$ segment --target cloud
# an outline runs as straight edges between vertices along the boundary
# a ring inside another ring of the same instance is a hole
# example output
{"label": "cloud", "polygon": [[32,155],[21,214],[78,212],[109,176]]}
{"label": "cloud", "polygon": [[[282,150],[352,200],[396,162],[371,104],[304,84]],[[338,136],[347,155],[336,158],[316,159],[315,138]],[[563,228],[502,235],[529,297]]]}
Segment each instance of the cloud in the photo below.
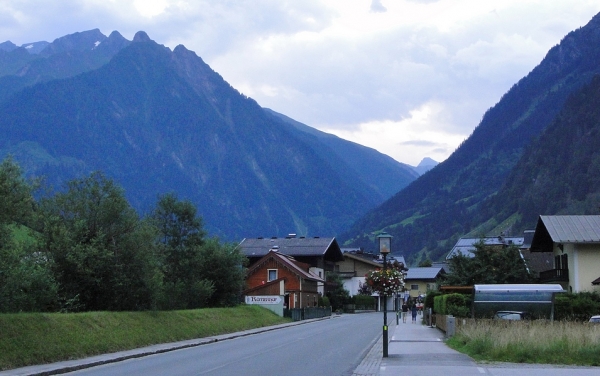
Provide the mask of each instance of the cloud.
{"label": "cloud", "polygon": [[51,2],[28,0],[5,0],[0,3],[0,42],[10,40],[15,44],[54,39],[70,33],[98,28],[107,35],[115,29],[129,39],[139,30],[145,30],[153,40],[172,48],[180,43],[194,51],[233,86],[259,103],[309,125],[375,148],[403,162],[416,164],[425,155],[442,162],[473,131],[488,108],[492,107],[509,88],[538,64],[550,48],[558,43],[568,32],[584,25],[600,10],[600,4],[594,0],[579,0],[576,7],[571,0],[540,1],[536,0],[392,0],[344,0],[287,2],[279,0],[232,1],[136,0],[59,0]]}
{"label": "cloud", "polygon": [[375,13],[382,12],[386,12],[387,10],[388,9],[381,4],[381,0],[372,0],[370,8],[371,12],[377,12]]}
{"label": "cloud", "polygon": [[373,121],[357,124],[351,128],[331,128],[322,130],[348,140],[360,143],[366,146],[373,147],[399,161],[415,166],[426,156],[438,161],[444,160],[464,139],[464,134],[452,132],[452,127],[447,127],[448,118],[443,103],[435,102],[429,102],[411,110],[408,116],[398,121]]}
{"label": "cloud", "polygon": [[403,146],[417,146],[421,147],[426,146],[428,147],[437,146],[438,144],[432,141],[428,140],[418,140],[414,139],[416,140],[412,140],[401,142],[399,142],[398,145]]}

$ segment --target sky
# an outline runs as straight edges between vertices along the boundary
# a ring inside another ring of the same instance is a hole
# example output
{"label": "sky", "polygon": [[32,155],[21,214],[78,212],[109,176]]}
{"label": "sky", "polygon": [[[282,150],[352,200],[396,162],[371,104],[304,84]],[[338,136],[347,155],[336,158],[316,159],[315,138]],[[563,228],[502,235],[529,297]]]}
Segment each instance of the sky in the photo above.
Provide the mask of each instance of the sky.
{"label": "sky", "polygon": [[44,40],[50,42],[65,35],[97,28],[107,36],[115,29],[131,41],[137,31],[143,30],[155,41],[172,49],[181,44],[199,56],[236,89],[266,107],[320,130],[375,149],[403,163],[415,166],[426,157],[442,162],[474,131],[486,110],[494,106],[510,88],[539,64],[549,50],[570,32],[588,23],[600,10],[599,0],[239,0],[0,0],[0,43],[9,40],[18,45]]}

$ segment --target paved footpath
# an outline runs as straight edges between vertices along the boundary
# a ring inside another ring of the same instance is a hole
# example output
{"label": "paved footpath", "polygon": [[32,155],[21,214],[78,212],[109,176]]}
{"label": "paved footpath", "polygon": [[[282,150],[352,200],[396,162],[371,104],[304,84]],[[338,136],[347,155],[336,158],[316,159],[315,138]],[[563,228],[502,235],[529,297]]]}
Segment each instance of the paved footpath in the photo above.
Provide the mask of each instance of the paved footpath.
{"label": "paved footpath", "polygon": [[458,375],[465,376],[482,374],[481,370],[471,358],[448,347],[443,341],[444,333],[438,329],[420,324],[421,315],[417,323],[407,322],[394,325],[388,348],[388,358],[382,359],[377,375]]}
{"label": "paved footpath", "polygon": [[477,363],[471,358],[448,347],[444,342],[444,333],[438,329],[420,324],[422,316],[418,316],[419,322],[413,323],[409,322],[396,324],[395,316],[392,314],[393,320],[389,322],[389,334],[388,357],[383,359],[383,342],[381,337],[354,372],[352,376],[389,376],[393,375],[404,376],[423,376],[440,375],[451,376],[455,375],[466,376],[478,375],[508,376],[600,376],[600,367],[559,366],[538,364],[488,363]]}

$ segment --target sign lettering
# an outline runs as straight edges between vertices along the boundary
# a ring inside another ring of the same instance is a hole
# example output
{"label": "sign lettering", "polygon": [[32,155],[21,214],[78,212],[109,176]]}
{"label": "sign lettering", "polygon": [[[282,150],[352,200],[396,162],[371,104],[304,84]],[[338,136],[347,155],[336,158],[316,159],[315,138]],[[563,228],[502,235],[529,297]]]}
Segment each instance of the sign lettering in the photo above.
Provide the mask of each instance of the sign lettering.
{"label": "sign lettering", "polygon": [[270,304],[279,304],[282,300],[280,296],[245,296],[245,303],[248,304],[263,304],[261,305]]}

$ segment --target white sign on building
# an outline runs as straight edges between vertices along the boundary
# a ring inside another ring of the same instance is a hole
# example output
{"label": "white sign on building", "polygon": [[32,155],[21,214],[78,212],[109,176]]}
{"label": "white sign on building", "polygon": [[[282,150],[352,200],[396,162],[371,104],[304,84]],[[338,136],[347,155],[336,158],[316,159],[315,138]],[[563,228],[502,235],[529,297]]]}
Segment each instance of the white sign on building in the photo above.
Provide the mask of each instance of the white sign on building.
{"label": "white sign on building", "polygon": [[282,300],[281,296],[275,295],[271,296],[245,296],[245,303],[248,304],[269,305],[274,305],[279,304],[283,301]]}

